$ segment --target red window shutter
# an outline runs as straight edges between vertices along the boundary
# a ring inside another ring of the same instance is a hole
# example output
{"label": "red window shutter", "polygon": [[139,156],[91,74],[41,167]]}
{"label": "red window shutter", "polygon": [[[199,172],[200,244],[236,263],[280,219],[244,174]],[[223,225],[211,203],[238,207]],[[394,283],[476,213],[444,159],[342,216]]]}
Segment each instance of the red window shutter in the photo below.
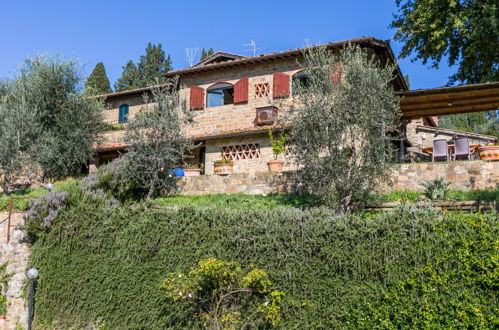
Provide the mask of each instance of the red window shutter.
{"label": "red window shutter", "polygon": [[204,107],[204,89],[198,86],[192,86],[190,89],[190,110],[196,110],[203,109]]}
{"label": "red window shutter", "polygon": [[273,98],[283,97],[285,96],[289,96],[290,92],[290,76],[284,73],[274,73],[273,76]]}
{"label": "red window shutter", "polygon": [[332,70],[332,80],[333,84],[337,84],[340,83],[341,79],[341,64],[342,63],[338,62],[334,64]]}
{"label": "red window shutter", "polygon": [[234,104],[247,102],[248,100],[248,77],[244,77],[234,84]]}

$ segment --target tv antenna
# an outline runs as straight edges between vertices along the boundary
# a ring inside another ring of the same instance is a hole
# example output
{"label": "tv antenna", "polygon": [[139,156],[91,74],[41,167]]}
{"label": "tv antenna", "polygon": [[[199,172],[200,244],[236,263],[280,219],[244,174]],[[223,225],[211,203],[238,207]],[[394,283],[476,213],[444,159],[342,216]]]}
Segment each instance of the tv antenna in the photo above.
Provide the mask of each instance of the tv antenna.
{"label": "tv antenna", "polygon": [[189,64],[189,67],[192,67],[194,63],[194,62],[197,52],[200,49],[197,47],[193,47],[195,48],[185,48],[186,59]]}
{"label": "tv antenna", "polygon": [[250,49],[246,49],[245,51],[253,51],[253,56],[256,56],[256,52],[257,50],[261,50],[265,49],[265,47],[257,48],[256,42],[255,41],[251,39],[250,43],[241,45],[243,46],[250,47]]}

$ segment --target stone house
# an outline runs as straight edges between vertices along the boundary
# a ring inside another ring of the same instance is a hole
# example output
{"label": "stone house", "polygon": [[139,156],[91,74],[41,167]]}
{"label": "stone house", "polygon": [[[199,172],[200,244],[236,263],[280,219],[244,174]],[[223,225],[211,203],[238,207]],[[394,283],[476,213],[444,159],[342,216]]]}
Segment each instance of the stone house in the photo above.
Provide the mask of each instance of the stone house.
{"label": "stone house", "polygon": [[[179,96],[187,102],[188,108],[195,113],[194,123],[184,129],[186,136],[196,141],[199,146],[193,153],[194,158],[187,161],[204,164],[206,174],[214,174],[214,161],[223,158],[234,159],[234,173],[251,173],[268,171],[267,162],[273,158],[268,135],[268,128],[277,129],[276,120],[291,106],[294,80],[302,78],[300,63],[303,59],[302,48],[282,52],[249,57],[221,52],[216,53],[191,67],[166,73],[167,77],[179,77],[180,89]],[[108,110],[105,111],[105,120],[110,126],[110,130],[103,135],[105,142],[98,147],[97,166],[114,158],[127,147],[123,143],[123,126],[128,120],[132,120],[138,111],[152,101],[151,88],[142,88],[134,90],[112,93],[99,96],[105,98]],[[397,63],[388,42],[372,38],[363,37],[346,41],[328,43],[327,47],[336,53],[349,43],[360,45],[379,60],[380,65]],[[420,134],[415,127],[423,126],[438,130],[436,117],[429,116],[406,121],[410,140],[405,141],[401,148],[422,144],[426,131]],[[398,92],[408,91],[408,87],[397,65],[393,84],[394,89]],[[292,165],[283,154],[284,169],[291,169]]]}

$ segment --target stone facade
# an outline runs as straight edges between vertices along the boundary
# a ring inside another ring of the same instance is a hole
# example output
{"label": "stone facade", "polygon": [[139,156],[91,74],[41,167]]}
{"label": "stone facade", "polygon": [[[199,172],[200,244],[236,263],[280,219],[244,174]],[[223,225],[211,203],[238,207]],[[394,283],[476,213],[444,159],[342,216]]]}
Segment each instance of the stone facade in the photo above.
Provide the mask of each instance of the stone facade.
{"label": "stone facade", "polygon": [[[252,173],[267,172],[268,170],[267,162],[273,158],[273,154],[268,135],[266,134],[255,134],[255,135],[235,137],[220,139],[206,140],[205,145],[206,154],[205,163],[205,174],[210,175],[214,173],[214,164],[213,162],[222,158],[222,149],[227,147],[258,146],[257,156],[250,159],[243,159],[234,161],[233,173]],[[284,170],[291,170],[294,168],[289,159],[286,159],[284,155],[279,155],[278,159],[284,160]]]}
{"label": "stone facade", "polygon": [[[7,294],[7,314],[5,319],[0,319],[0,329],[22,329],[27,327],[27,308],[23,293],[23,287],[26,281],[26,269],[28,264],[29,254],[28,244],[20,242],[25,235],[19,227],[24,223],[22,214],[18,213],[13,213],[11,223],[11,235],[10,242],[6,244],[7,230],[7,220],[0,225],[0,264],[7,263],[7,272],[11,277],[8,283]],[[8,217],[8,213],[4,212],[0,214],[0,221]]]}
{"label": "stone facade", "polygon": [[476,144],[484,146],[490,143],[495,143],[498,139],[497,137],[480,134],[447,129],[436,127],[431,127],[424,124],[423,119],[416,119],[418,120],[413,120],[406,125],[406,133],[407,141],[410,143],[411,147],[410,151],[419,156],[419,159],[426,160],[430,160],[430,156],[421,154],[421,148],[432,147],[434,140],[440,139],[444,139],[452,143],[451,140],[457,137],[465,137],[469,139],[470,144]]}
{"label": "stone facade", "polygon": [[[450,189],[461,190],[490,190],[499,189],[499,162],[469,161],[461,162],[437,163],[415,163],[398,165],[390,169],[390,174],[387,182],[380,186],[380,191],[397,190],[407,190],[420,191],[424,189],[422,185],[423,181],[435,179],[443,177],[447,182],[451,183]],[[293,188],[289,183],[286,173],[276,174],[262,172],[258,173],[236,173],[226,176],[210,175],[181,178],[182,194],[188,195],[209,194],[230,193],[263,194],[285,192],[292,192]]]}

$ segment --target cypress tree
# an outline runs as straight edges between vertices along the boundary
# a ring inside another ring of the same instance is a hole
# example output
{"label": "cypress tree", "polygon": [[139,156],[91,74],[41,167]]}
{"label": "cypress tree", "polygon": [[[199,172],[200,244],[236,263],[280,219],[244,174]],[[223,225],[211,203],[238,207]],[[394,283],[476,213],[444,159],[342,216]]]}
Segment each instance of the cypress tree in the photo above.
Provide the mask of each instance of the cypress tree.
{"label": "cypress tree", "polygon": [[109,80],[106,73],[104,65],[102,62],[98,62],[92,72],[87,79],[85,83],[85,88],[88,93],[94,95],[104,94],[112,92]]}
{"label": "cypress tree", "polygon": [[213,48],[210,48],[206,51],[204,47],[201,52],[201,54],[200,61],[201,61],[214,54],[214,52]]}
{"label": "cypress tree", "polygon": [[114,86],[116,91],[121,91],[133,89],[139,87],[139,72],[137,66],[130,59],[123,68],[123,72],[121,76],[117,81]]}
{"label": "cypress tree", "polygon": [[201,52],[201,54],[200,61],[201,61],[208,57],[206,50],[203,48]]}

